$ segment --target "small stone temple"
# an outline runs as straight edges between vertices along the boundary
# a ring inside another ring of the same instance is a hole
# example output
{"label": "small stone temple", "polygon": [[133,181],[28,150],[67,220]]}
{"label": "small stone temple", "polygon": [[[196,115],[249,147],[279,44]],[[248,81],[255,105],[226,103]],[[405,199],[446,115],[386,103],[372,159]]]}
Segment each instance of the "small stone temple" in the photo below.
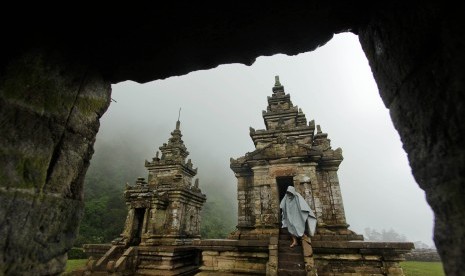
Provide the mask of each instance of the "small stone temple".
{"label": "small stone temple", "polygon": [[[197,171],[189,160],[185,162],[188,153],[182,141],[178,121],[169,141],[160,148],[162,155],[145,164],[149,172],[148,179],[139,178],[134,186],[128,186],[125,192],[128,214],[124,231],[111,245],[86,245],[85,250],[91,256],[87,265],[87,276],[97,271],[106,271],[115,275],[135,274],[140,275],[306,275],[399,276],[404,274],[399,264],[413,247],[413,243],[387,242],[364,242],[362,236],[350,230],[345,215],[343,201],[337,171],[343,159],[341,148],[332,149],[330,139],[313,120],[308,122],[302,110],[293,104],[277,76],[266,109],[262,113],[266,129],[260,130],[250,129],[250,136],[256,149],[238,158],[230,158],[230,166],[237,180],[238,220],[237,227],[227,239],[204,240],[199,237],[200,211],[205,199],[198,186],[198,181],[191,182]],[[289,186],[293,186],[305,199],[317,217],[316,235],[301,239],[298,246],[290,248],[290,237],[286,229],[281,227],[280,202]]]}
{"label": "small stone temple", "polygon": [[207,197],[200,191],[198,178],[193,184],[193,179],[197,173],[197,168],[193,168],[192,159],[185,160],[189,154],[181,137],[182,137],[179,119],[169,141],[160,147],[161,158],[158,151],[152,161],[145,161],[145,166],[148,171],[148,178],[138,178],[134,185],[127,185],[124,194],[128,212],[123,233],[109,245],[85,245],[85,251],[92,256],[87,265],[88,274],[101,271],[153,275],[181,275],[194,273],[198,267],[198,252],[192,245],[192,240],[200,238],[200,211]]}

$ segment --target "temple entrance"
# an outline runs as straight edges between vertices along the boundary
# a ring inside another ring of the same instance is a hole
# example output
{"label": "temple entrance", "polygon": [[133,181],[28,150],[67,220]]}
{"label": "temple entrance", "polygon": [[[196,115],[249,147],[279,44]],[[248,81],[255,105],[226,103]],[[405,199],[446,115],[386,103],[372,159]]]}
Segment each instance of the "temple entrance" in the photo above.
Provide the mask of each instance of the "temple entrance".
{"label": "temple entrance", "polygon": [[285,194],[287,190],[288,186],[293,186],[293,177],[291,176],[285,176],[283,177],[277,177],[276,180],[277,185],[279,194],[279,202],[281,202],[281,201],[285,195]]}
{"label": "temple entrance", "polygon": [[141,237],[144,219],[146,209],[144,208],[135,208],[134,217],[133,227],[132,235],[130,243],[130,246],[134,246],[139,245],[141,241]]}

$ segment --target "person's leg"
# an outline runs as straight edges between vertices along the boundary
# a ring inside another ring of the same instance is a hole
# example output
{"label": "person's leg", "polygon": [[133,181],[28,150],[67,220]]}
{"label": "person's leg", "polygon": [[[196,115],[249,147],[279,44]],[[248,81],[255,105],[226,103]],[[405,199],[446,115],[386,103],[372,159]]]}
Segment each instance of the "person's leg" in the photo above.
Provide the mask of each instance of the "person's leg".
{"label": "person's leg", "polygon": [[289,246],[292,247],[293,247],[297,245],[297,238],[293,235],[291,235],[292,241],[291,245]]}

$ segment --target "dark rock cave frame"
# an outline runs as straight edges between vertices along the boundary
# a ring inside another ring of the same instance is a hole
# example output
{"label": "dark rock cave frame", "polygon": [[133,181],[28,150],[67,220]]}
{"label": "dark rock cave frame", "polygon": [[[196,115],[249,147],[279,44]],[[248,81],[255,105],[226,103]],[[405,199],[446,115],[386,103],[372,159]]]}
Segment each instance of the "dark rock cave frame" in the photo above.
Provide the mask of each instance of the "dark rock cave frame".
{"label": "dark rock cave frame", "polygon": [[403,4],[392,2],[367,6],[358,2],[314,1],[263,6],[257,3],[226,5],[222,7],[193,5],[159,7],[135,14],[131,7],[115,12],[88,10],[58,13],[33,11],[14,12],[2,18],[4,46],[0,59],[0,271],[4,274],[59,274],[64,268],[66,251],[72,246],[82,213],[82,191],[83,179],[93,152],[93,145],[99,126],[99,119],[109,106],[112,83],[128,80],[146,82],[230,63],[252,64],[257,57],[281,53],[291,55],[311,51],[329,41],[335,33],[350,31],[357,35],[370,65],[384,103],[400,136],[416,181],[425,193],[435,215],[434,239],[447,275],[460,275],[465,269],[465,155],[465,125],[462,121],[465,116],[465,53],[464,17],[460,14],[465,5],[411,2]]}

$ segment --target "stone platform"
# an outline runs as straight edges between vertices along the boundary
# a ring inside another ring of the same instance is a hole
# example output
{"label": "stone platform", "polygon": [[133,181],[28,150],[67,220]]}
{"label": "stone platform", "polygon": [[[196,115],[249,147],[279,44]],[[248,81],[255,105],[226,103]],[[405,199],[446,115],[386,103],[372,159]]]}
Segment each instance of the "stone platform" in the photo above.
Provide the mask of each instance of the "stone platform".
{"label": "stone platform", "polygon": [[269,240],[242,240],[220,239],[212,239],[210,240],[200,240],[194,241],[193,245],[200,251],[202,251],[202,258],[199,275],[239,275],[266,275],[267,265],[269,258]]}
{"label": "stone platform", "polygon": [[[281,257],[278,252],[282,252],[279,247],[288,246],[288,243],[278,243],[278,237],[272,237],[267,240],[240,240],[224,239],[194,240],[192,246],[139,246],[126,248],[109,245],[88,245],[85,252],[91,256],[87,265],[88,275],[98,275],[102,273],[118,275],[125,275],[132,273],[139,275],[195,275],[199,276],[218,275],[282,275],[278,271],[278,264]],[[412,250],[414,244],[403,242],[327,241],[311,241],[313,254],[310,259],[305,253],[305,249],[302,245],[294,248],[293,253],[300,262],[304,257],[308,276],[312,268],[321,276],[327,275],[336,276],[340,275],[363,276],[396,276],[405,275],[399,263],[405,260],[404,254]],[[289,258],[284,261],[292,265]]]}
{"label": "stone platform", "polygon": [[371,276],[386,275],[395,276],[400,275],[404,275],[402,268],[400,266],[400,262],[405,261],[405,253],[408,253],[414,247],[412,242],[376,242],[354,241],[312,241],[314,253],[314,262],[319,276],[326,275],[373,275]]}
{"label": "stone platform", "polygon": [[[333,276],[344,275],[361,276],[365,275],[378,276],[384,275],[395,276],[404,275],[400,262],[405,260],[404,254],[410,251],[413,247],[413,243],[403,242],[376,242],[354,241],[312,241],[313,261],[305,257],[307,271],[313,267],[319,276],[329,275]],[[282,275],[278,271],[276,266],[279,261],[278,251],[280,246],[284,246],[283,243],[277,243],[277,237],[267,240],[201,240],[195,241],[194,246],[203,253],[198,275],[202,276],[211,275]],[[302,256],[296,259],[300,260],[305,256],[303,246],[297,246],[295,254]]]}
{"label": "stone platform", "polygon": [[90,256],[86,266],[86,270],[79,274],[75,273],[75,275],[194,275],[199,271],[201,252],[196,248],[192,246],[132,246],[127,248],[119,245],[93,245],[89,244],[84,248],[86,253]]}

